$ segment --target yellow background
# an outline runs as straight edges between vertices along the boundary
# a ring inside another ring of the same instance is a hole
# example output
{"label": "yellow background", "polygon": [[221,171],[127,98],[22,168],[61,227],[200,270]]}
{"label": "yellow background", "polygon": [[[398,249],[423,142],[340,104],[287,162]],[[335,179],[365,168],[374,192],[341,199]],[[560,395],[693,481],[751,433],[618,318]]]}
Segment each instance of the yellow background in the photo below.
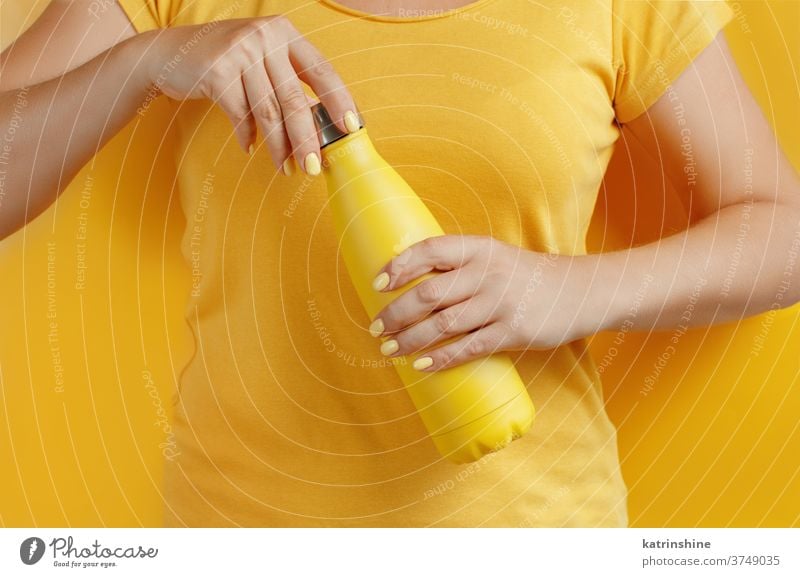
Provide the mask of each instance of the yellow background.
{"label": "yellow background", "polygon": [[[170,440],[161,411],[167,410],[179,371],[190,350],[190,337],[182,317],[189,272],[178,251],[183,220],[171,187],[170,142],[162,136],[169,117],[163,104],[156,103],[145,118],[122,131],[75,179],[58,203],[26,228],[0,244],[0,460],[1,467],[0,522],[2,526],[159,526],[161,517],[159,484],[163,446]],[[610,415],[619,428],[620,457],[630,492],[630,520],[634,526],[800,526],[800,306],[684,335],[647,396],[640,393],[672,333],[628,334],[620,344],[614,334],[600,334],[591,341],[596,360],[617,353],[603,373]],[[743,73],[795,166],[800,168],[800,136],[795,113],[799,108],[800,2],[787,0],[731,2],[738,15],[725,31]],[[593,248],[607,250],[653,240],[653,231],[678,229],[687,223],[679,199],[665,192],[666,218],[659,202],[636,203],[636,190],[646,190],[650,199],[659,185],[638,158],[635,171],[627,159],[615,157],[590,231]],[[13,0],[2,4],[0,43],[4,47],[42,11],[46,1]],[[85,231],[86,281],[81,288],[76,272]]]}

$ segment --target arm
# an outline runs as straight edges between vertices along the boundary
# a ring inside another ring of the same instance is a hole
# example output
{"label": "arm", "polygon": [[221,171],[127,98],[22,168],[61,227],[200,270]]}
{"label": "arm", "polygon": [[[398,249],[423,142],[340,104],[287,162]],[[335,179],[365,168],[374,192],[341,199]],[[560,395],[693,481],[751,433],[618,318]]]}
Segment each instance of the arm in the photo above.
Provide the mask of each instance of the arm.
{"label": "arm", "polygon": [[[728,322],[772,309],[786,307],[800,301],[800,182],[736,67],[723,35],[718,37],[650,110],[624,127],[622,132],[639,140],[653,157],[659,160],[672,184],[689,199],[693,225],[687,230],[648,245],[596,256],[597,274],[619,279],[617,294],[603,294],[602,286],[596,288],[601,303],[607,303],[609,314],[601,328],[618,328],[627,319],[637,329],[687,327]],[[635,318],[626,314],[638,288],[647,285],[646,295]],[[696,179],[687,178],[685,170],[693,160]]]}
{"label": "arm", "polygon": [[7,236],[46,209],[91,156],[129,120],[147,91],[147,82],[140,70],[133,74],[127,63],[135,60],[135,48],[129,42],[134,32],[127,18],[118,6],[114,5],[97,17],[89,17],[89,1],[51,2],[37,21],[0,55],[0,158],[4,175],[0,196],[0,238]]}
{"label": "arm", "polygon": [[[723,37],[719,36],[648,112],[623,127],[623,135],[639,139],[652,156],[660,160],[667,177],[691,197],[691,212],[696,221],[689,229],[645,246],[599,255],[570,256],[533,253],[487,237],[454,235],[431,238],[411,246],[381,269],[381,290],[392,290],[434,269],[444,272],[413,287],[379,312],[369,330],[375,335],[390,336],[399,343],[392,357],[428,350],[415,367],[430,371],[450,367],[499,350],[548,349],[607,329],[650,330],[713,324],[735,320],[774,308],[783,308],[800,301],[800,183],[734,64]],[[688,137],[696,178],[687,179],[685,149]],[[677,104],[682,108],[683,125],[674,109]]]}
{"label": "arm", "polygon": [[347,113],[356,109],[351,96],[330,63],[281,16],[221,21],[211,26],[186,26],[135,35],[120,7],[115,2],[97,14],[102,21],[95,41],[86,41],[95,34],[96,17],[89,12],[90,2],[79,0],[75,2],[54,2],[28,32],[2,54],[0,77],[0,131],[5,135],[0,143],[0,169],[4,170],[0,191],[0,238],[6,237],[47,208],[93,154],[130,121],[143,104],[162,93],[176,99],[208,99],[218,104],[231,121],[239,144],[246,151],[251,150],[260,129],[275,165],[289,175],[293,159],[312,176],[320,171],[319,146],[309,106],[301,81],[311,86],[341,130],[355,128]]}

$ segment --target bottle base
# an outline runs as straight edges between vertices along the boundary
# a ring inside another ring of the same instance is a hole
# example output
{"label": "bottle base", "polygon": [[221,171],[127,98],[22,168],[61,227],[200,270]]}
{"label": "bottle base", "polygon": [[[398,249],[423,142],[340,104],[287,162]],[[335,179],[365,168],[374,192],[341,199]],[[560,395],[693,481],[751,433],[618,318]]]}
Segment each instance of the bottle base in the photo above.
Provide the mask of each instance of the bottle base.
{"label": "bottle base", "polygon": [[524,392],[481,418],[442,434],[431,436],[433,441],[440,453],[453,463],[462,464],[477,461],[486,455],[500,450],[527,432],[533,423],[535,412],[530,396]]}

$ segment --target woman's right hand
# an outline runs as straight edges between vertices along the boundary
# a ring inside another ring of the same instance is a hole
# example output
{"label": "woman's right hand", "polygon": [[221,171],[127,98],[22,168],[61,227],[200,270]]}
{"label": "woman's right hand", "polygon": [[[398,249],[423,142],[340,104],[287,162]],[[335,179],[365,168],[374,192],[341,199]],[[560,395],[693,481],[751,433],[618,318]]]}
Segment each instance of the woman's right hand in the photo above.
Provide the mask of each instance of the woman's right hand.
{"label": "woman's right hand", "polygon": [[292,157],[306,173],[313,175],[320,173],[319,145],[308,99],[300,81],[309,85],[325,106],[335,124],[344,132],[356,130],[355,104],[349,92],[331,64],[283,16],[218,21],[202,25],[170,28],[158,32],[147,52],[149,73],[155,89],[176,100],[207,98],[218,104],[233,123],[237,139],[243,150],[250,151],[256,140],[256,128],[261,131],[276,168],[282,167],[285,174],[292,173]]}

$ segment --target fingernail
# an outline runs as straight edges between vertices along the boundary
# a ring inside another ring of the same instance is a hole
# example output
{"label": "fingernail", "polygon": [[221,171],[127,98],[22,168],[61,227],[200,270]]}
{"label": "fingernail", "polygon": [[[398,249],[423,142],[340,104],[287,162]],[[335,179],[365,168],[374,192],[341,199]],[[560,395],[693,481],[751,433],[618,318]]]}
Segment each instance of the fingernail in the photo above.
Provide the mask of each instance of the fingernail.
{"label": "fingernail", "polygon": [[415,360],[412,365],[415,370],[422,370],[429,367],[433,365],[433,359],[428,356],[424,356],[426,357],[421,357]]}
{"label": "fingernail", "polygon": [[380,291],[387,287],[389,283],[390,278],[387,272],[383,272],[377,276],[374,280],[372,285],[374,290]]}
{"label": "fingernail", "polygon": [[371,323],[369,327],[369,331],[372,337],[379,337],[383,332],[385,327],[383,322],[381,318],[377,318],[376,320]]}
{"label": "fingernail", "polygon": [[386,341],[381,345],[380,349],[381,353],[385,356],[391,355],[396,352],[399,348],[398,341],[391,339]]}
{"label": "fingernail", "polygon": [[319,159],[317,155],[312,152],[307,155],[304,160],[304,167],[307,174],[314,176],[320,174],[320,170],[321,168]]}
{"label": "fingernail", "polygon": [[283,166],[282,166],[284,174],[287,176],[291,176],[294,172],[293,164],[293,160],[291,156],[290,156],[283,162]]}
{"label": "fingernail", "polygon": [[248,149],[248,153],[251,157],[253,155],[255,148],[254,149],[254,144],[250,144],[250,145]]}
{"label": "fingernail", "polygon": [[348,110],[344,115],[344,123],[346,128],[349,133],[354,133],[360,129],[359,123],[356,116],[352,111]]}

